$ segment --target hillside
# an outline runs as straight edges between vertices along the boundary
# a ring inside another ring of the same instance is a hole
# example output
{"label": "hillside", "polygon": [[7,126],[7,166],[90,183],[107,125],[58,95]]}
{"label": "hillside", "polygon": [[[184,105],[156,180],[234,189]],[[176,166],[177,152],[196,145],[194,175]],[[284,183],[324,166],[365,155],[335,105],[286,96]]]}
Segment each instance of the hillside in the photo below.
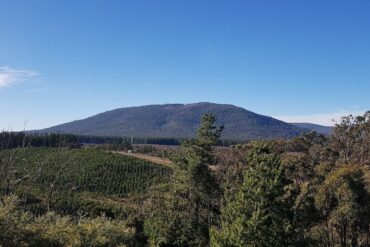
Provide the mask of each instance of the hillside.
{"label": "hillside", "polygon": [[301,128],[308,129],[312,131],[317,131],[315,132],[320,133],[326,135],[331,135],[334,128],[334,127],[320,125],[316,124],[308,123],[291,123],[294,125]]}
{"label": "hillside", "polygon": [[129,136],[133,135],[137,137],[193,137],[204,113],[211,113],[217,115],[218,123],[226,126],[222,138],[231,139],[256,139],[289,138],[298,135],[305,130],[298,127],[270,117],[257,114],[242,108],[231,105],[207,103],[196,103],[194,104],[180,104],[150,105],[146,106],[122,108],[102,113],[85,119],[63,124],[39,131],[47,134],[56,132],[82,135],[105,136]]}

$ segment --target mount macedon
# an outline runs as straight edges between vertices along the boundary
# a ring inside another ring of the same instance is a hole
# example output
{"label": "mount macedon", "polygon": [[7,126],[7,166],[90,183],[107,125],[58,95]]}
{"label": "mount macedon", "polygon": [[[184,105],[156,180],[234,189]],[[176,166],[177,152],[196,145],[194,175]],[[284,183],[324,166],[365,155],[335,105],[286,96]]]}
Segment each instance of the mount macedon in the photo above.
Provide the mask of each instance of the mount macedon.
{"label": "mount macedon", "polygon": [[83,119],[36,131],[40,133],[64,133],[80,135],[101,136],[114,136],[121,137],[133,135],[137,137],[159,137],[174,138],[193,137],[200,122],[202,114],[209,113],[216,115],[219,123],[225,127],[222,138],[227,139],[247,140],[260,139],[287,138],[291,138],[310,130],[309,126],[313,126],[315,130],[324,134],[330,133],[330,127],[313,125],[307,124],[290,124],[267,116],[261,115],[233,105],[225,104],[203,103],[185,104],[170,104],[120,108],[102,113]]}

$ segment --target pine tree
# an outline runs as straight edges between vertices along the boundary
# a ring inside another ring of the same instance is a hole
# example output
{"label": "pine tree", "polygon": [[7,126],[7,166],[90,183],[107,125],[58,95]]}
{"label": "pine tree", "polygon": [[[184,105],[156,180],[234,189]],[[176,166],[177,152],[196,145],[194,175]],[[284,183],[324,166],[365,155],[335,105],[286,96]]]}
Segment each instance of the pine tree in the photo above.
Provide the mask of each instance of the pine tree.
{"label": "pine tree", "polygon": [[271,152],[270,148],[265,144],[258,144],[251,152],[249,156],[249,165],[244,174],[244,182],[237,195],[226,204],[222,211],[222,221],[220,230],[213,228],[211,232],[211,246],[244,247],[268,247],[273,246],[277,247],[290,245],[290,239],[287,234],[290,230],[290,224],[288,212],[289,207],[283,199],[284,191],[283,171],[279,157],[275,154]]}
{"label": "pine tree", "polygon": [[221,193],[216,181],[210,171],[208,166],[215,162],[213,146],[218,143],[223,128],[214,126],[216,120],[215,116],[206,114],[202,117],[202,122],[195,139],[184,141],[182,145],[182,153],[175,159],[174,174],[172,183],[161,186],[154,191],[149,209],[150,214],[145,226],[146,231],[149,237],[150,244],[154,246],[207,246],[209,243],[209,229],[216,219],[217,206]]}

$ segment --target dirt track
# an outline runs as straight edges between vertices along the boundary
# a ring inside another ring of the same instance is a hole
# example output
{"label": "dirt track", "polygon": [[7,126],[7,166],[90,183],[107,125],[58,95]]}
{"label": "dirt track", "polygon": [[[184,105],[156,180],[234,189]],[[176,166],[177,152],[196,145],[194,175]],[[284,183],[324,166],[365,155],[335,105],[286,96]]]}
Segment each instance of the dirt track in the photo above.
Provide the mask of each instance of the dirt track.
{"label": "dirt track", "polygon": [[141,159],[157,164],[165,166],[170,166],[172,165],[172,161],[168,159],[164,159],[159,157],[147,155],[145,154],[134,153],[130,153],[124,152],[116,151],[112,153],[116,153],[128,156],[135,157]]}

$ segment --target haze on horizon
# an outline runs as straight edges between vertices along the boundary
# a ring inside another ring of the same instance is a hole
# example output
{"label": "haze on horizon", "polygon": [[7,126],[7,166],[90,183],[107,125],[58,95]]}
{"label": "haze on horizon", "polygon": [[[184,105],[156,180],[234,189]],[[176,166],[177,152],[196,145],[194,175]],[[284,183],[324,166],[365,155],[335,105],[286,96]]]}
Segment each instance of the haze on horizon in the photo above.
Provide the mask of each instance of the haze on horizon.
{"label": "haze on horizon", "polygon": [[39,129],[91,116],[101,112],[118,108],[151,104],[208,102],[232,104],[260,114],[271,116],[287,122],[308,122],[326,125],[333,125],[332,119],[339,120],[341,116],[350,114],[359,115],[370,109],[370,1],[362,0],[353,2],[339,1],[200,1],[118,1],[44,1],[38,0],[22,1],[0,0],[0,116],[0,129],[22,130],[27,120],[26,129]]}

